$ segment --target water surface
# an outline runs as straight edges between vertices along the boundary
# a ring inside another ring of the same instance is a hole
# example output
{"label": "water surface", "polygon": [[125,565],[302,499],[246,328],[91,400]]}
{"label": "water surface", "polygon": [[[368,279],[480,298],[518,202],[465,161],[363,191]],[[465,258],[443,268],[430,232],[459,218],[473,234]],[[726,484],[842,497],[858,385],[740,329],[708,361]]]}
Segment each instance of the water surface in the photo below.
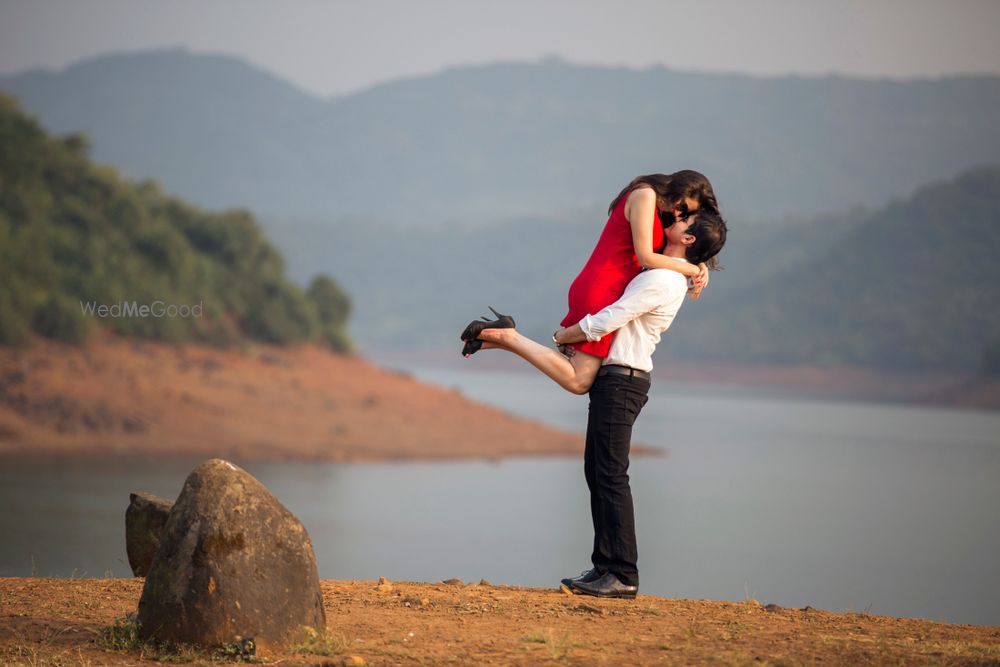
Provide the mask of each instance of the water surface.
{"label": "water surface", "polygon": [[[666,458],[635,458],[631,472],[637,517],[642,593],[677,597],[740,600],[748,596],[785,606],[851,610],[1000,626],[1000,413],[788,399],[750,390],[684,393],[668,385],[655,387],[635,430],[635,440],[670,450]],[[491,463],[371,464],[244,464],[302,520],[313,538],[321,577],[335,579],[388,577],[395,580],[489,579],[494,582],[547,587],[589,566],[591,528],[581,462],[573,459],[525,459]],[[0,475],[0,575],[81,576],[129,576],[124,547],[124,513],[130,491],[145,490],[173,499],[195,462],[100,462],[81,464],[4,463]],[[585,423],[587,399],[566,394],[535,374],[412,368],[414,374],[514,412],[579,432]]]}

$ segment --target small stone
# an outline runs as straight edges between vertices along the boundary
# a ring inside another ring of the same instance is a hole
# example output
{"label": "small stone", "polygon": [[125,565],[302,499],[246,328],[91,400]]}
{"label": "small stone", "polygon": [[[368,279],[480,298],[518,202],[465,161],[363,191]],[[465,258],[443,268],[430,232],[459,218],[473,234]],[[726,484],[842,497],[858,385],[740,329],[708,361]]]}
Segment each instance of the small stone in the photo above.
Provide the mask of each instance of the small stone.
{"label": "small stone", "polygon": [[560,584],[560,591],[561,591],[566,594],[572,596],[576,595],[575,594],[568,586],[564,584]]}
{"label": "small stone", "polygon": [[402,599],[403,606],[408,607],[419,607],[426,606],[430,603],[428,598],[421,598],[414,596],[409,596]]}
{"label": "small stone", "polygon": [[458,578],[452,578],[447,580],[442,581],[443,584],[450,585],[455,585],[460,586],[464,584],[462,580]]}
{"label": "small stone", "polygon": [[812,607],[808,605],[801,609],[801,611],[807,612],[811,611],[815,611],[816,610]]}
{"label": "small stone", "polygon": [[582,612],[600,615],[604,615],[604,610],[594,605],[586,603],[578,603],[572,610]]}
{"label": "small stone", "polygon": [[393,584],[382,575],[374,588],[376,590],[383,593],[388,593],[394,590]]}
{"label": "small stone", "polygon": [[366,664],[365,660],[359,656],[345,656],[341,663],[343,667],[364,667]]}
{"label": "small stone", "polygon": [[493,586],[492,582],[486,579],[481,579],[479,583],[480,586],[488,587],[492,587]]}
{"label": "small stone", "polygon": [[762,608],[768,612],[774,612],[781,611],[783,608],[778,605],[773,603],[769,603]]}
{"label": "small stone", "polygon": [[135,577],[144,577],[149,571],[153,557],[159,545],[162,533],[174,502],[146,493],[131,493],[130,503],[125,513],[126,550],[131,569]]}

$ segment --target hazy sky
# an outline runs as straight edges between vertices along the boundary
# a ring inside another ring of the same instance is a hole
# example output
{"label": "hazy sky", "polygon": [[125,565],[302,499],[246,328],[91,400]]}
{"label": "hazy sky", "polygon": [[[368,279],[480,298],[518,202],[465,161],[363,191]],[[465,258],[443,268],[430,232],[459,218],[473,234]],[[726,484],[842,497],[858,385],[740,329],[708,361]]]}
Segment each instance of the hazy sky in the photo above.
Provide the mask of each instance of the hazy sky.
{"label": "hazy sky", "polygon": [[390,79],[434,72],[448,66],[504,60],[535,60],[552,54],[577,63],[619,64],[637,67],[659,64],[675,69],[738,72],[762,75],[839,73],[875,77],[910,77],[972,72],[1000,74],[1000,0],[830,0],[822,3],[803,0],[626,0],[622,1],[518,0],[476,1],[359,0],[355,1],[264,0],[0,0],[0,72],[8,73],[41,66],[60,67],[85,57],[116,51],[184,46],[192,50],[236,54],[323,96],[348,92]]}

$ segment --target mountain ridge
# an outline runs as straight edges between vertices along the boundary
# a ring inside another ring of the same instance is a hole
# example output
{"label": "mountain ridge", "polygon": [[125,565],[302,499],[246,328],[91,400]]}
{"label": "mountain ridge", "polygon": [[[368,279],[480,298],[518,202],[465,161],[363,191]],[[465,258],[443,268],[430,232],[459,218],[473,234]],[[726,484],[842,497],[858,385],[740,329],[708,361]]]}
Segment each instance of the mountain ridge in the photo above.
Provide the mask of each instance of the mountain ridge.
{"label": "mountain ridge", "polygon": [[156,178],[169,190],[210,208],[247,207],[269,218],[338,221],[359,216],[423,226],[439,219],[467,225],[532,214],[552,215],[568,207],[594,207],[607,198],[608,183],[626,182],[637,174],[695,167],[711,177],[728,216],[743,219],[811,215],[858,205],[873,206],[974,165],[1000,161],[1000,121],[988,112],[1000,105],[1000,77],[969,75],[916,80],[861,80],[841,76],[764,78],[732,74],[684,72],[657,66],[641,69],[578,65],[557,60],[471,65],[380,83],[349,95],[323,99],[233,56],[173,50],[98,57],[57,72],[36,70],[0,78],[0,87],[12,92],[54,132],[87,131],[97,159],[115,164],[133,178]]}

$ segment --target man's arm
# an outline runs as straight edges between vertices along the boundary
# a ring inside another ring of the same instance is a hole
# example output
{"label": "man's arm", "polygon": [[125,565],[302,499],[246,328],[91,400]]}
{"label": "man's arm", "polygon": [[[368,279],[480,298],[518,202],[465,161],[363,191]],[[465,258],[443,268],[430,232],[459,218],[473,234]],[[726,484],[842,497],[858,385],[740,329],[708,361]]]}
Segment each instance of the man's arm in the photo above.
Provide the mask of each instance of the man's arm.
{"label": "man's arm", "polygon": [[552,336],[555,343],[559,345],[581,342],[588,340],[579,323],[559,330]]}
{"label": "man's arm", "polygon": [[630,282],[622,296],[614,303],[593,315],[587,315],[578,323],[556,332],[554,338],[557,344],[563,344],[598,340],[644,314],[651,311],[667,302],[671,297],[671,286],[675,283],[682,284],[669,276],[660,274],[655,270],[642,273]]}

